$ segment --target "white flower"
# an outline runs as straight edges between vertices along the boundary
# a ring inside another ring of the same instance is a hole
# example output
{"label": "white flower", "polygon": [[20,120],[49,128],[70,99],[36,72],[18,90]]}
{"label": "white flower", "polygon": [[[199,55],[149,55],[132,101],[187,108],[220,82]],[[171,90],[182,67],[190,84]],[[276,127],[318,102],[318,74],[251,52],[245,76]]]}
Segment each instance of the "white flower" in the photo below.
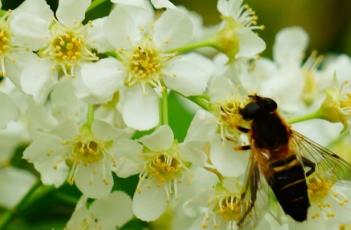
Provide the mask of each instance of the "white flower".
{"label": "white flower", "polygon": [[1,183],[0,192],[0,206],[4,207],[9,209],[15,207],[18,203],[27,193],[35,183],[36,179],[34,175],[29,172],[25,170],[19,169],[12,167],[6,167],[2,168],[0,164],[0,179]]}
{"label": "white flower", "polygon": [[66,226],[65,230],[77,230],[79,229],[94,230],[98,229],[103,230],[112,230],[121,227],[130,220],[133,216],[131,208],[132,204],[131,200],[128,195],[122,192],[118,191],[114,191],[106,197],[96,200],[92,204],[88,206],[87,197],[83,196],[77,204],[76,208],[69,221]]}
{"label": "white flower", "polygon": [[[45,100],[48,94],[57,81],[62,70],[64,76],[74,76],[77,67],[83,62],[88,62],[98,59],[91,51],[88,42],[88,29],[91,24],[83,25],[81,23],[84,18],[85,12],[91,1],[89,0],[76,1],[70,0],[60,0],[58,6],[56,13],[57,20],[54,20],[53,14],[46,2],[42,0],[36,1],[27,1],[19,7],[20,12],[14,16],[13,22],[11,25],[15,30],[22,34],[21,40],[28,41],[34,50],[38,50],[38,58],[29,61],[21,72],[20,81],[21,86],[24,92],[33,96],[37,102],[41,102]],[[32,18],[26,22],[22,15],[27,15]],[[29,30],[34,26],[37,26],[34,30]]]}
{"label": "white flower", "polygon": [[218,0],[217,6],[218,10],[222,15],[223,21],[220,29],[217,36],[217,43],[220,50],[226,54],[231,58],[241,58],[239,57],[249,58],[253,57],[263,51],[266,47],[265,43],[258,35],[253,32],[253,30],[262,29],[262,27],[257,25],[257,17],[254,11],[246,5],[242,6],[242,0]]}
{"label": "white flower", "polygon": [[0,117],[0,129],[5,128],[7,124],[11,121],[16,120],[19,115],[19,111],[17,107],[13,101],[7,94],[0,92],[0,106],[1,110]]}
{"label": "white flower", "polygon": [[159,93],[165,86],[170,89],[175,90],[187,96],[198,95],[203,93],[207,86],[207,82],[212,72],[212,63],[206,58],[194,53],[178,56],[173,52],[168,52],[192,39],[192,23],[187,14],[180,10],[174,9],[167,9],[156,21],[152,29],[148,29],[152,22],[152,12],[141,8],[121,5],[115,8],[105,22],[105,34],[108,40],[117,52],[118,60],[111,58],[103,59],[95,63],[83,65],[77,84],[77,91],[79,96],[89,102],[94,103],[107,102],[119,89],[120,93],[120,100],[117,107],[121,112],[124,121],[129,127],[141,130],[145,130],[155,127],[159,121]]}
{"label": "white flower", "polygon": [[[161,126],[150,135],[146,135],[140,138],[140,142],[146,147],[141,156],[142,161],[139,168],[140,172],[140,177],[138,186],[133,198],[133,209],[136,216],[141,219],[147,221],[151,221],[157,219],[166,209],[169,203],[175,201],[175,198],[185,195],[192,183],[198,183],[193,179],[198,173],[199,167],[203,167],[207,159],[205,153],[206,145],[212,137],[211,132],[204,137],[203,133],[206,128],[210,130],[215,128],[212,124],[206,123],[206,117],[210,115],[198,111],[194,119],[183,143],[177,143],[174,139],[173,133],[169,126]],[[206,125],[202,127],[199,125],[204,121]]]}
{"label": "white flower", "polygon": [[[149,4],[147,0],[111,0],[113,3],[122,4],[133,6],[141,7],[145,8],[149,7]],[[164,8],[175,8],[175,5],[168,0],[151,0],[152,5],[157,9]]]}

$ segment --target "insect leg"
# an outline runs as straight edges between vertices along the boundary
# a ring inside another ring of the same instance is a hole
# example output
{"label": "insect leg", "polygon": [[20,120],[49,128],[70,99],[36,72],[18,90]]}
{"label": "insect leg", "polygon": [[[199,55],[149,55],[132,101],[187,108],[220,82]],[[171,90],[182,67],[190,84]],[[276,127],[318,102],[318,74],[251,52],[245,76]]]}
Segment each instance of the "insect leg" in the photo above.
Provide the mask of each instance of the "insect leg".
{"label": "insect leg", "polygon": [[244,127],[238,126],[237,125],[237,129],[240,131],[244,133],[247,133],[251,130],[249,129]]}
{"label": "insect leg", "polygon": [[251,148],[251,146],[249,145],[242,145],[244,146],[239,146],[232,148],[237,151],[241,151],[250,150]]}
{"label": "insect leg", "polygon": [[309,176],[315,171],[316,164],[312,161],[305,157],[302,157],[302,161],[305,167],[306,166],[310,168],[306,173],[307,178]]}

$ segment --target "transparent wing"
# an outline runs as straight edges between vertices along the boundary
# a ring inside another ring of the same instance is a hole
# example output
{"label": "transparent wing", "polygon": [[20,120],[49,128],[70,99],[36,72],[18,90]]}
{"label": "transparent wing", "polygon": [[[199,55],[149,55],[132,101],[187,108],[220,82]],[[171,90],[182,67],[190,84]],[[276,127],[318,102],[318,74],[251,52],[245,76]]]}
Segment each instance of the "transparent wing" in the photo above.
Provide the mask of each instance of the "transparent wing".
{"label": "transparent wing", "polygon": [[308,138],[301,134],[293,130],[292,140],[293,148],[300,159],[299,159],[305,166],[310,167],[306,164],[306,160],[314,163],[316,172],[325,177],[334,181],[347,180],[351,180],[351,165],[331,151]]}
{"label": "transparent wing", "polygon": [[264,208],[268,205],[268,194],[262,187],[264,183],[262,183],[260,174],[257,163],[255,160],[254,153],[251,153],[250,159],[246,174],[245,181],[242,194],[240,203],[241,205],[241,212],[242,214],[240,220],[238,221],[238,225],[240,230],[250,229],[254,229],[259,222],[261,220],[267,209],[268,208]]}

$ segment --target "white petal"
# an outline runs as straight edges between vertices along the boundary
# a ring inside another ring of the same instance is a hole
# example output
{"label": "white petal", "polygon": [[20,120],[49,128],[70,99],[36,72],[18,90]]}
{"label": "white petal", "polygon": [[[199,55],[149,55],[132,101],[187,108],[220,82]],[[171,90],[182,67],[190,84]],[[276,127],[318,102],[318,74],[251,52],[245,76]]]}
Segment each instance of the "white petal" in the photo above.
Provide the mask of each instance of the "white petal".
{"label": "white petal", "polygon": [[94,136],[100,140],[109,141],[117,139],[122,137],[126,137],[129,135],[123,131],[123,130],[115,128],[110,124],[106,122],[100,120],[96,120],[93,122],[92,129]]}
{"label": "white petal", "polygon": [[181,56],[173,60],[166,66],[166,70],[165,83],[169,88],[179,92],[186,96],[200,95],[206,90],[208,81],[210,77],[213,72],[213,63],[206,58],[200,55],[194,53]]}
{"label": "white petal", "polygon": [[30,189],[34,184],[36,180],[35,176],[27,171],[11,167],[5,168],[0,169],[0,179],[1,183],[0,190],[0,206],[7,208],[13,208],[24,196]]}
{"label": "white petal", "polygon": [[120,139],[115,142],[110,150],[109,149],[110,154],[116,156],[117,162],[115,166],[114,171],[119,177],[125,178],[138,173],[141,171],[144,165],[144,161],[140,156],[143,147],[137,142],[133,140],[127,139]]}
{"label": "white petal", "polygon": [[4,128],[6,126],[8,122],[12,120],[16,120],[18,116],[19,112],[15,104],[11,98],[7,95],[1,92],[0,93],[0,106],[1,110],[0,117],[0,128]]}
{"label": "white petal", "polygon": [[213,142],[211,146],[211,160],[213,164],[220,173],[224,176],[232,177],[237,176],[244,174],[248,160],[249,154],[245,152],[243,153],[233,151],[233,146],[227,141],[221,141],[220,138],[216,138]]}
{"label": "white petal", "polygon": [[28,94],[32,96],[36,102],[43,102],[47,97],[53,86],[57,80],[57,72],[52,67],[52,63],[50,60],[37,58],[35,59],[24,68],[21,75],[21,83],[23,91]]}
{"label": "white petal", "polygon": [[156,46],[162,50],[168,50],[176,48],[192,40],[193,36],[193,24],[191,19],[188,14],[178,9],[167,9],[156,22],[154,28],[154,35],[153,39]]}
{"label": "white petal", "polygon": [[279,64],[294,63],[299,64],[303,58],[304,52],[307,47],[308,41],[308,36],[302,28],[298,27],[290,27],[282,30],[277,34],[273,48],[273,56],[275,61]]}
{"label": "white petal", "polygon": [[122,5],[115,8],[111,13],[106,20],[104,28],[106,36],[110,44],[117,48],[131,49],[136,44],[140,42],[142,37],[142,32],[145,28],[144,27],[151,21],[152,15],[150,11],[143,8],[138,7],[122,6]]}
{"label": "white petal", "polygon": [[99,18],[94,20],[91,22],[92,26],[88,28],[87,42],[89,46],[95,49],[100,53],[102,53],[113,50],[113,46],[109,43],[105,34],[104,26],[106,21],[107,17],[102,17],[104,18]]}
{"label": "white petal", "polygon": [[156,9],[165,8],[175,8],[175,5],[168,0],[151,0],[152,3]]}
{"label": "white petal", "polygon": [[148,7],[148,4],[146,0],[111,0],[111,2],[118,4],[122,4],[127,5],[139,7],[146,8]]}
{"label": "white petal", "polygon": [[111,163],[107,160],[101,160],[97,162],[85,165],[78,165],[77,170],[74,176],[75,184],[84,195],[90,198],[98,199],[107,196],[110,192],[113,186],[113,181],[111,169]]}
{"label": "white petal", "polygon": [[52,22],[53,18],[53,14],[49,6],[45,0],[26,0],[17,8],[10,14],[10,27],[12,31],[14,37],[15,43],[32,49],[36,50],[46,45],[46,41],[48,41],[49,37],[49,27]]}
{"label": "white petal", "polygon": [[208,158],[205,151],[206,149],[206,145],[204,142],[196,141],[192,141],[190,142],[185,142],[180,144],[179,147],[180,152],[180,156],[183,161],[191,162],[193,166],[199,167],[203,167]]}
{"label": "white petal", "polygon": [[187,134],[184,140],[184,142],[198,141],[206,142],[212,140],[216,132],[217,126],[217,121],[215,117],[210,113],[206,111],[202,110],[198,110],[195,115],[188,129]]}
{"label": "white petal", "polygon": [[65,155],[66,151],[62,143],[62,139],[54,136],[50,135],[43,134],[31,143],[25,150],[23,154],[23,158],[34,164],[35,169],[41,174],[41,179],[44,184],[53,185],[59,187],[66,180],[68,173],[68,167],[65,162]]}
{"label": "white petal", "polygon": [[133,217],[132,206],[132,202],[130,197],[126,193],[119,191],[115,191],[106,197],[95,201],[91,206],[90,211],[98,220],[105,227],[102,229],[115,229],[122,226],[126,223]]}
{"label": "white petal", "polygon": [[133,211],[136,217],[144,221],[151,221],[155,220],[166,210],[167,204],[167,199],[165,191],[162,186],[158,186],[156,181],[150,180],[145,179],[147,180],[142,181],[140,185],[140,189],[135,192],[133,199]]}
{"label": "white petal", "polygon": [[124,70],[122,64],[114,58],[106,58],[94,63],[83,64],[78,77],[80,80],[75,84],[76,88],[77,96],[85,100],[90,103],[102,103],[108,101],[123,83]]}
{"label": "white petal", "polygon": [[82,196],[76,205],[76,207],[67,224],[65,229],[69,230],[73,230],[80,229],[86,227],[87,222],[86,221],[90,213],[87,207],[87,197],[83,196]]}
{"label": "white petal", "polygon": [[255,33],[249,29],[245,28],[243,29],[237,31],[237,32],[239,39],[239,51],[236,56],[237,58],[242,57],[247,58],[251,58],[265,50],[266,46],[265,42]]}
{"label": "white petal", "polygon": [[153,90],[147,86],[145,86],[145,92],[142,91],[140,84],[131,88],[128,88],[122,91],[121,100],[118,106],[120,111],[121,111],[124,122],[130,127],[139,130],[147,130],[152,128],[156,126],[159,122],[159,98],[157,94]]}
{"label": "white petal", "polygon": [[62,121],[69,120],[73,120],[78,122],[82,121],[85,117],[87,105],[77,98],[74,92],[74,88],[71,79],[63,79],[57,84],[55,86],[50,96],[53,114],[58,120]]}
{"label": "white petal", "polygon": [[174,137],[173,133],[171,129],[168,125],[163,125],[156,129],[152,134],[143,136],[140,140],[145,146],[154,151],[160,151],[169,149],[173,143],[174,139]]}
{"label": "white petal", "polygon": [[74,26],[75,25],[83,21],[85,17],[85,13],[91,2],[91,0],[59,0],[58,9],[57,7],[56,16],[58,18],[59,22],[68,27]]}

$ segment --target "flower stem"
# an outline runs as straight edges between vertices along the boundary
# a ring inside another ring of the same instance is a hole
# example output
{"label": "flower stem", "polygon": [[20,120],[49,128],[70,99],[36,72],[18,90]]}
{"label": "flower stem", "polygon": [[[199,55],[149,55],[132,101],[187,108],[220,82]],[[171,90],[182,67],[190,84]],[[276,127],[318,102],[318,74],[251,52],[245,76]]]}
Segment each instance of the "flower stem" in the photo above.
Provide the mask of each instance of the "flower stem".
{"label": "flower stem", "polygon": [[343,140],[344,140],[344,138],[348,136],[350,133],[350,129],[347,127],[343,129],[340,133],[338,137],[333,140],[328,144],[328,148],[331,148],[335,146]]}
{"label": "flower stem", "polygon": [[5,212],[0,219],[0,230],[4,230],[17,215],[21,212],[29,208],[31,204],[43,197],[54,190],[54,187],[50,186],[41,185],[41,184],[42,183],[38,182],[37,183],[33,185],[33,186],[23,198],[14,208]]}
{"label": "flower stem", "polygon": [[92,124],[94,121],[94,105],[90,104],[89,103],[88,108],[87,119],[86,124],[90,129],[92,125]]}
{"label": "flower stem", "polygon": [[216,39],[212,38],[204,40],[188,44],[182,47],[174,49],[167,51],[170,53],[184,53],[192,51],[196,49],[206,47],[210,47],[217,48],[217,43]]}
{"label": "flower stem", "polygon": [[323,113],[319,110],[317,110],[313,112],[308,114],[303,115],[299,117],[292,118],[287,121],[291,124],[292,124],[305,121],[315,119],[322,119],[324,118]]}
{"label": "flower stem", "polygon": [[107,1],[109,0],[96,0],[92,1],[92,2],[88,8],[86,12],[86,14],[90,13],[92,11],[97,7]]}
{"label": "flower stem", "polygon": [[165,86],[162,91],[161,106],[161,124],[168,124],[168,94],[167,89]]}

